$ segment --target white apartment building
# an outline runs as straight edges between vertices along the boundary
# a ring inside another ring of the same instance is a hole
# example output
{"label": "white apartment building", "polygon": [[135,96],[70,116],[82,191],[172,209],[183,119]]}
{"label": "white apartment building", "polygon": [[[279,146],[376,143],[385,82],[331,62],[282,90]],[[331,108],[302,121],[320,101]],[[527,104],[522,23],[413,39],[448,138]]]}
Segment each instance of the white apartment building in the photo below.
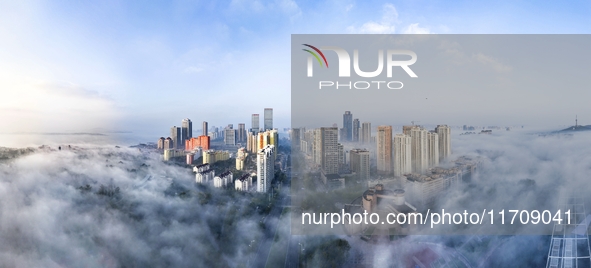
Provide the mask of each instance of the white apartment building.
{"label": "white apartment building", "polygon": [[257,192],[267,192],[271,185],[271,181],[273,180],[275,171],[274,168],[274,154],[276,149],[274,145],[266,145],[265,147],[258,151],[257,156]]}
{"label": "white apartment building", "polygon": [[412,168],[413,172],[423,174],[428,168],[429,163],[428,158],[427,130],[417,126],[413,126],[410,131],[411,135],[411,146]]}
{"label": "white apartment building", "polygon": [[403,134],[396,134],[394,137],[394,176],[402,176],[412,172],[412,148],[411,137],[407,135]]}
{"label": "white apartment building", "polygon": [[214,187],[219,188],[223,188],[227,187],[227,185],[233,181],[233,175],[231,171],[227,171],[215,177],[214,180]]}
{"label": "white apartment building", "polygon": [[251,188],[253,183],[252,182],[252,178],[250,174],[245,174],[239,178],[236,179],[234,183],[236,191],[249,191]]}

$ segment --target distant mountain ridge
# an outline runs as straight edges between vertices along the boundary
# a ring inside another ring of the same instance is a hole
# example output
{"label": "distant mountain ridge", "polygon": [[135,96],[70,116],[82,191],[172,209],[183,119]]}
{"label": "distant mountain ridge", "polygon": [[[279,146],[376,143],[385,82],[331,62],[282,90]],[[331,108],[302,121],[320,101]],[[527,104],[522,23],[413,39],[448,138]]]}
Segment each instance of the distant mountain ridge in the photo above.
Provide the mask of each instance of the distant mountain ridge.
{"label": "distant mountain ridge", "polygon": [[576,126],[572,126],[559,131],[557,132],[568,132],[585,131],[590,131],[591,129],[591,125],[574,125]]}

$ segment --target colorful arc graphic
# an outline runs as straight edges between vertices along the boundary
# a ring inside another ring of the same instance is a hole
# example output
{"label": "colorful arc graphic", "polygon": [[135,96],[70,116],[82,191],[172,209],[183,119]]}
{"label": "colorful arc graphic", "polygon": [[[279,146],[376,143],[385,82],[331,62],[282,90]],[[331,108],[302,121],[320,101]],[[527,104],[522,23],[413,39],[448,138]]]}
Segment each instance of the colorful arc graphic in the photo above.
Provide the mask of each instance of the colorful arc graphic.
{"label": "colorful arc graphic", "polygon": [[[307,44],[303,44],[303,45],[311,48],[319,54],[321,54],[320,55],[324,61],[324,64],[325,62],[327,68],[329,67],[328,63],[323,53],[317,48],[311,45]],[[318,61],[321,66],[323,66],[322,62],[316,53],[307,49],[302,49],[305,51],[313,55]]]}

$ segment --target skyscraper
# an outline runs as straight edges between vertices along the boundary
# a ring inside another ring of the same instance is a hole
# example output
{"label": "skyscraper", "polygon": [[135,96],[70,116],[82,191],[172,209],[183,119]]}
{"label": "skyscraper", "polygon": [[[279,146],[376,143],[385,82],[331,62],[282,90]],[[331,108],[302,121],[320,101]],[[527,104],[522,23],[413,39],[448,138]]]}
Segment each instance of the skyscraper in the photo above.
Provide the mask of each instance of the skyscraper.
{"label": "skyscraper", "polygon": [[321,166],[325,173],[326,174],[337,174],[339,166],[338,138],[338,128],[334,127],[321,127],[320,130],[320,158]]}
{"label": "skyscraper", "polygon": [[446,125],[438,125],[435,129],[435,130],[439,136],[439,155],[440,161],[442,161],[451,155],[451,129]]}
{"label": "skyscraper", "polygon": [[173,141],[173,146],[175,149],[179,149],[182,148],[183,144],[181,141],[182,141],[181,128],[179,127],[173,126],[171,129],[171,134],[170,136]]}
{"label": "skyscraper", "polygon": [[350,151],[350,169],[356,173],[358,177],[362,182],[369,180],[370,176],[370,162],[369,151],[364,149],[354,149]]}
{"label": "skyscraper", "polygon": [[238,124],[237,135],[237,142],[242,143],[246,142],[247,135],[245,134],[247,133],[245,128],[245,124],[244,123],[240,123]]}
{"label": "skyscraper", "polygon": [[202,127],[202,134],[203,136],[207,136],[208,134],[208,122],[204,121],[203,120]]}
{"label": "skyscraper", "polygon": [[371,142],[371,123],[369,122],[364,122],[363,124],[362,122],[361,135],[361,142],[365,144],[367,144]]}
{"label": "skyscraper", "polygon": [[260,129],[260,124],[259,126],[260,121],[259,118],[259,114],[252,114],[251,129],[251,133],[256,134],[258,133]]}
{"label": "skyscraper", "polygon": [[171,139],[173,138],[167,137],[164,142],[163,150],[170,149],[174,149],[174,141]]}
{"label": "skyscraper", "polygon": [[359,119],[354,119],[353,122],[352,137],[352,141],[355,142],[359,142],[360,138],[359,132],[360,130],[360,123]]}
{"label": "skyscraper", "polygon": [[340,171],[340,167],[345,165],[346,163],[346,159],[345,152],[343,144],[337,143],[338,160],[339,164],[339,169]]}
{"label": "skyscraper", "polygon": [[401,176],[412,172],[411,137],[407,135],[403,134],[396,134],[394,137],[394,176]]}
{"label": "skyscraper", "polygon": [[257,154],[257,192],[267,192],[269,189],[272,181],[274,177],[274,161],[273,157],[275,149],[274,145],[266,145],[264,148],[259,150]]}
{"label": "skyscraper", "polygon": [[247,148],[246,146],[247,151],[253,153],[257,153],[258,151],[257,144],[257,140],[258,134],[254,134],[253,132],[249,131],[247,135]]}
{"label": "skyscraper", "polygon": [[439,156],[440,158],[439,149],[439,137],[437,133],[433,132],[428,132],[427,135],[428,159],[428,163],[429,167],[439,166]]}
{"label": "skyscraper", "polygon": [[392,126],[378,126],[377,131],[376,139],[377,147],[377,169],[380,174],[388,175],[393,172],[392,164],[393,166],[392,155]]}
{"label": "skyscraper", "polygon": [[403,134],[408,135],[406,136],[410,136],[411,134],[411,132],[410,132],[413,127],[416,127],[413,125],[407,125],[403,126]]}
{"label": "skyscraper", "polygon": [[273,109],[271,108],[265,108],[264,111],[264,130],[272,130],[273,128]]}
{"label": "skyscraper", "polygon": [[164,137],[160,137],[158,140],[157,145],[157,149],[162,150],[164,149],[164,145],[165,139]]}
{"label": "skyscraper", "polygon": [[353,124],[352,121],[353,120],[352,116],[353,116],[350,111],[345,111],[345,113],[343,115],[343,128],[345,129],[344,132],[345,135],[342,140],[345,141],[351,141],[352,139]]}
{"label": "skyscraper", "polygon": [[185,141],[191,138],[192,136],[192,121],[189,119],[187,118],[182,120],[182,132],[181,130],[182,147],[184,147]]}
{"label": "skyscraper", "polygon": [[427,131],[421,127],[415,126],[410,129],[411,143],[411,148],[412,166],[413,172],[418,173],[423,173],[427,170],[428,166],[428,158]]}
{"label": "skyscraper", "polygon": [[321,166],[322,164],[322,133],[321,129],[314,129],[313,132],[314,133],[313,138],[313,162],[317,165]]}
{"label": "skyscraper", "polygon": [[302,149],[300,149],[301,145],[302,129],[300,128],[292,128],[290,134],[291,146],[292,152],[298,152]]}
{"label": "skyscraper", "polygon": [[277,147],[278,149],[278,144],[279,138],[277,130],[269,130],[271,131],[267,131],[258,133],[256,142],[257,150],[259,150],[263,148],[267,145],[274,145],[276,149]]}
{"label": "skyscraper", "polygon": [[235,145],[236,143],[236,130],[234,130],[232,125],[230,125],[224,129],[224,144],[227,145]]}

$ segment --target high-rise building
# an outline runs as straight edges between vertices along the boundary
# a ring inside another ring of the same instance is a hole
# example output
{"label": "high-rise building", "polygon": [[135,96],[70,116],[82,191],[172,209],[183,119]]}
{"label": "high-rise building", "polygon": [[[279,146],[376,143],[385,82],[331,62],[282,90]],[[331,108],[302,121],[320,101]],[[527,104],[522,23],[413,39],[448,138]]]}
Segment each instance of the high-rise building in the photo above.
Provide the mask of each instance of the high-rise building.
{"label": "high-rise building", "polygon": [[173,149],[165,149],[163,153],[163,159],[164,161],[168,161],[172,159],[173,158],[185,157],[185,153],[183,150]]}
{"label": "high-rise building", "polygon": [[268,145],[258,151],[257,156],[257,192],[266,192],[270,189],[272,181],[274,177],[274,156],[275,146],[271,145]]}
{"label": "high-rise building", "polygon": [[383,126],[378,126],[377,131],[376,139],[377,147],[377,169],[378,173],[386,175],[390,175],[393,171],[392,150],[392,126],[385,126],[381,125]]}
{"label": "high-rise building", "polygon": [[224,161],[229,159],[229,151],[224,151],[208,150],[202,152],[203,161],[204,165],[206,163],[212,164],[219,161]]}
{"label": "high-rise building", "polygon": [[411,146],[412,168],[413,172],[422,174],[427,170],[428,166],[428,154],[427,135],[427,131],[421,127],[415,126],[410,129],[411,142]]}
{"label": "high-rise building", "polygon": [[439,156],[440,158],[439,149],[439,137],[437,133],[433,132],[428,132],[427,135],[428,159],[428,163],[429,167],[434,167],[439,165]]}
{"label": "high-rise building", "polygon": [[163,151],[164,150],[169,149],[173,149],[174,147],[174,141],[169,137],[167,137],[164,141]]}
{"label": "high-rise building", "polygon": [[231,182],[233,182],[233,175],[231,171],[226,171],[218,176],[214,177],[214,187],[219,188],[225,188]]}
{"label": "high-rise building", "polygon": [[313,130],[313,147],[312,151],[313,161],[316,165],[321,166],[322,166],[322,132],[320,128]]}
{"label": "high-rise building", "polygon": [[181,128],[179,127],[173,126],[171,129],[171,135],[170,135],[173,141],[173,145],[175,149],[179,149],[184,147],[181,146],[185,143],[182,143],[182,137]]}
{"label": "high-rise building", "polygon": [[160,137],[158,140],[157,145],[157,149],[161,150],[165,150],[164,149],[165,138],[164,137]]}
{"label": "high-rise building", "polygon": [[182,120],[181,135],[182,143],[181,147],[183,148],[186,140],[192,138],[192,121],[189,119],[187,118]]}
{"label": "high-rise building", "polygon": [[360,138],[360,132],[359,134],[360,128],[360,123],[359,119],[354,119],[353,122],[352,137],[352,141],[355,142],[359,142]]}
{"label": "high-rise building", "polygon": [[361,135],[361,142],[365,144],[367,144],[371,143],[371,123],[369,122],[364,122],[363,124],[362,122]]}
{"label": "high-rise building", "polygon": [[241,177],[236,179],[234,183],[235,187],[235,190],[240,191],[249,191],[252,186],[252,178],[250,174],[248,173],[241,176]]}
{"label": "high-rise building", "polygon": [[260,123],[259,114],[252,114],[251,123],[251,127],[250,132],[256,134],[260,131]]}
{"label": "high-rise building", "polygon": [[340,171],[340,167],[345,165],[346,163],[346,158],[343,144],[339,143],[337,143],[338,158],[339,164],[339,169]]}
{"label": "high-rise building", "polygon": [[224,129],[224,144],[227,145],[236,145],[236,130],[235,130],[230,126],[229,126]]}
{"label": "high-rise building", "polygon": [[248,132],[247,135],[247,148],[246,146],[247,151],[253,153],[257,153],[257,140],[258,134],[254,134],[253,132]]}
{"label": "high-rise building", "polygon": [[345,112],[343,115],[343,120],[344,136],[342,139],[344,141],[350,141],[352,140],[353,122],[352,124],[353,117],[352,113],[349,111],[345,111]]}
{"label": "high-rise building", "polygon": [[412,172],[412,146],[411,137],[407,135],[403,134],[396,134],[394,137],[394,176],[403,176],[404,174],[408,174]]}
{"label": "high-rise building", "polygon": [[236,156],[236,170],[243,170],[246,158],[248,155],[244,147],[242,147],[238,149]]}
{"label": "high-rise building", "polygon": [[273,109],[271,108],[265,108],[264,111],[264,130],[272,130],[273,128]]}
{"label": "high-rise building", "polygon": [[204,184],[209,183],[214,180],[215,174],[215,170],[210,168],[210,164],[207,163],[205,164],[198,165],[193,168],[193,172],[197,173],[196,174],[196,182],[199,183]]}
{"label": "high-rise building", "polygon": [[370,158],[369,151],[364,149],[354,149],[349,152],[350,156],[350,169],[357,174],[357,176],[361,181],[365,181],[369,180],[370,176]]}
{"label": "high-rise building", "polygon": [[451,155],[451,128],[446,125],[438,125],[435,129],[435,130],[439,136],[439,157],[440,161],[442,161]]}
{"label": "high-rise building", "polygon": [[237,135],[237,142],[242,143],[242,144],[246,142],[247,134],[247,132],[245,128],[245,124],[244,123],[240,123],[238,124]]}
{"label": "high-rise building", "polygon": [[406,125],[404,126],[403,127],[403,134],[406,134],[404,135],[410,136],[411,134],[411,129],[416,126],[412,125]]}
{"label": "high-rise building", "polygon": [[257,151],[263,148],[267,145],[274,145],[276,149],[278,146],[279,138],[277,130],[268,130],[270,131],[261,132],[257,135],[257,139],[256,144]]}
{"label": "high-rise building", "polygon": [[207,136],[208,134],[208,122],[204,121],[203,120],[202,127],[202,134],[203,136]]}
{"label": "high-rise building", "polygon": [[292,152],[298,152],[301,150],[302,132],[303,129],[299,128],[292,128],[290,133],[291,147]]}
{"label": "high-rise building", "polygon": [[320,146],[321,154],[320,152],[321,162],[321,166],[325,174],[337,174],[339,170],[339,165],[338,138],[338,129],[335,127],[321,127],[320,130]]}
{"label": "high-rise building", "polygon": [[194,158],[195,154],[191,153],[187,153],[186,156],[186,164],[189,165],[190,165],[194,162]]}
{"label": "high-rise building", "polygon": [[273,130],[269,131],[266,131],[255,134],[251,132],[247,132],[247,148],[246,146],[247,151],[255,154],[261,149],[267,145],[271,144],[278,148],[278,144],[279,138],[277,130]]}
{"label": "high-rise building", "polygon": [[188,151],[193,151],[200,147],[204,150],[209,150],[210,148],[210,136],[200,135],[202,136],[197,137],[193,137],[188,140],[185,144],[185,150]]}

